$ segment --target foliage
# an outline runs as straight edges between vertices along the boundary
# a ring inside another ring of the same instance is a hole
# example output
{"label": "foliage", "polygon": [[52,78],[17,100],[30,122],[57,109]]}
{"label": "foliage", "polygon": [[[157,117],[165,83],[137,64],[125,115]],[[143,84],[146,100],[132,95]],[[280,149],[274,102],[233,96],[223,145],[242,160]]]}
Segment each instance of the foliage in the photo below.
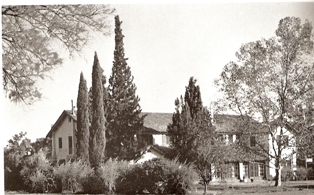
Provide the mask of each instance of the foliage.
{"label": "foliage", "polygon": [[48,191],[53,191],[56,187],[53,182],[50,181],[53,180],[53,172],[52,167],[50,163],[46,157],[46,153],[42,150],[41,150],[36,153],[30,156],[26,156],[23,161],[23,168],[20,172],[20,174],[23,178],[24,182],[28,188],[27,190],[31,192],[42,193]]}
{"label": "foliage", "polygon": [[196,78],[190,77],[188,86],[186,87],[185,96],[175,100],[176,111],[173,115],[172,122],[168,125],[167,130],[170,139],[171,147],[175,150],[180,162],[193,162],[205,185],[205,194],[206,192],[206,186],[211,177],[211,168],[212,164],[216,163],[220,165],[224,163],[224,158],[216,158],[215,153],[219,150],[222,154],[222,147],[218,148],[218,145],[214,146],[212,145],[219,140],[214,140],[216,134],[211,122],[211,116],[208,110],[202,104],[200,88],[196,83]]}
{"label": "foliage", "polygon": [[43,150],[47,156],[45,157],[47,158],[51,157],[52,153],[52,142],[51,138],[43,137],[41,138],[37,138],[35,142],[31,143],[31,145],[33,149],[33,153],[36,153],[40,151],[41,150]]}
{"label": "foliage", "polygon": [[31,144],[29,139],[26,138],[26,132],[22,132],[14,135],[12,139],[9,140],[8,144],[4,149],[4,164],[5,190],[25,190],[26,186],[25,187],[23,179],[20,175],[20,171],[22,170],[23,166],[23,157],[29,152],[31,148]]}
{"label": "foliage", "polygon": [[89,150],[89,156],[91,167],[98,169],[103,161],[104,159],[104,153],[106,144],[105,131],[106,130],[105,126],[104,105],[103,94],[102,75],[103,71],[100,66],[96,52],[95,52],[93,68],[92,75],[92,94],[93,98],[92,105],[92,121],[90,129]]}
{"label": "foliage", "polygon": [[136,94],[136,86],[133,82],[134,78],[131,73],[130,67],[127,64],[127,58],[125,58],[124,50],[123,37],[121,26],[121,21],[119,20],[119,16],[115,16],[115,44],[114,59],[112,69],[112,74],[109,79],[108,93],[108,115],[107,119],[108,123],[108,127],[106,133],[107,142],[106,149],[106,158],[117,158],[123,160],[130,160],[139,158],[143,149],[145,148],[145,144],[139,139],[137,139],[143,127],[144,116],[140,116],[141,110],[139,103],[139,98]]}
{"label": "foliage", "polygon": [[[217,108],[223,111],[227,109],[233,111],[242,116],[263,121],[263,128],[270,136],[270,141],[274,147],[270,150],[261,143],[257,142],[258,150],[250,150],[254,152],[262,152],[270,158],[276,159],[275,165],[276,169],[276,185],[280,185],[280,165],[284,157],[282,155],[284,150],[290,145],[295,145],[298,147],[305,142],[299,141],[295,142],[295,136],[300,140],[309,133],[308,126],[313,123],[313,108],[312,101],[314,97],[314,74],[312,28],[311,22],[307,21],[302,25],[300,18],[290,17],[280,20],[276,33],[276,37],[256,41],[248,43],[242,45],[236,55],[239,62],[230,62],[224,68],[216,84],[224,96],[217,106]],[[258,128],[243,128],[246,133],[254,133],[258,132]],[[288,132],[295,135],[289,137],[287,141],[283,142],[284,135]]]}
{"label": "foliage", "polygon": [[154,159],[145,162],[142,164],[138,164],[134,165],[124,172],[122,174],[117,181],[116,188],[116,193],[129,194],[141,193],[160,194],[184,194],[193,187],[193,183],[197,180],[198,176],[194,170],[192,165],[182,164],[177,161],[171,161],[163,159]]}
{"label": "foliage", "polygon": [[83,183],[87,180],[92,176],[94,172],[90,167],[90,166],[83,161],[77,161],[64,163],[58,166],[54,167],[53,172],[53,173],[55,177],[55,181],[59,184],[58,188],[64,190],[74,192],[82,192],[83,190]]}
{"label": "foliage", "polygon": [[296,179],[298,180],[302,180],[300,181],[305,180],[306,180],[306,178],[311,174],[309,173],[313,170],[312,169],[303,167],[297,167],[296,174]]}
{"label": "foliage", "polygon": [[196,149],[200,140],[203,135],[207,137],[211,135],[212,127],[210,114],[206,108],[203,108],[202,103],[200,90],[199,86],[196,86],[196,81],[192,76],[189,81],[189,85],[187,86],[184,98],[181,96],[180,100],[177,98],[175,101],[176,110],[173,115],[172,122],[168,125],[167,129],[170,139],[171,146],[176,150],[178,155],[181,162],[187,161],[191,162],[195,159],[195,155]]}
{"label": "foliage", "polygon": [[283,167],[281,171],[281,179],[284,181],[288,181],[293,180],[293,171],[290,166],[285,166],[287,167]]}
{"label": "foliage", "polygon": [[96,194],[105,193],[113,193],[116,189],[116,182],[117,180],[120,176],[122,172],[127,170],[128,168],[128,162],[124,161],[118,161],[115,159],[108,159],[106,163],[102,164],[99,170],[98,169],[99,173],[95,174],[95,172],[85,179],[82,184],[84,193],[98,193]]}
{"label": "foliage", "polygon": [[36,81],[48,77],[47,73],[62,63],[62,56],[58,55],[61,53],[58,47],[63,46],[71,55],[76,52],[80,52],[85,45],[89,42],[92,37],[91,32],[97,32],[108,36],[110,27],[108,21],[114,10],[107,5],[24,5],[20,6],[2,6],[2,43],[3,52],[2,56],[3,62],[3,84],[4,90],[10,99],[15,102],[32,103],[42,96],[36,85]]}
{"label": "foliage", "polygon": [[89,163],[89,111],[88,102],[89,104],[88,95],[86,81],[84,78],[83,73],[81,73],[80,78],[79,88],[77,100],[77,130],[76,134],[77,146],[77,158],[87,163]]}

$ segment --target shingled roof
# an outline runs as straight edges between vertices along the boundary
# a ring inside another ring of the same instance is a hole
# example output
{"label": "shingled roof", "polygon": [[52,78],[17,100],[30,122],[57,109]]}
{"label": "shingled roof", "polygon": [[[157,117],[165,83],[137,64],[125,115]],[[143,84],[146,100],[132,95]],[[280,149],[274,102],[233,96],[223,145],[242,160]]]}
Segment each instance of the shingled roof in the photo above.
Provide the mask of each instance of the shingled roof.
{"label": "shingled roof", "polygon": [[157,134],[158,132],[163,133],[164,133],[167,131],[167,127],[172,121],[172,113],[158,113],[146,112],[142,112],[142,115],[146,115],[146,117],[144,119],[144,124],[145,130],[143,131],[149,131],[154,132]]}
{"label": "shingled roof", "polygon": [[249,132],[264,133],[268,132],[267,128],[263,127],[262,123],[259,122],[251,118],[243,116],[237,115],[220,114],[216,114],[213,118],[213,124],[216,128],[216,132],[221,133],[231,133],[240,131],[247,129],[251,131]]}
{"label": "shingled roof", "polygon": [[[141,115],[146,115],[145,119],[144,120],[144,129],[143,134],[163,134],[167,132],[167,127],[172,121],[172,119],[173,113],[160,113],[146,112],[142,112]],[[214,121],[213,125],[216,127],[216,131],[218,132],[225,133],[229,133],[236,132],[237,130],[237,126],[236,124],[241,120],[241,116],[237,115],[216,114],[215,116],[214,114]],[[76,111],[74,111],[75,114],[73,115],[71,110],[64,110],[47,135],[47,137],[51,136],[53,130],[57,129],[57,128],[64,119],[64,117],[69,116],[75,121],[77,120],[76,113]],[[258,122],[251,119],[252,123],[260,124]]]}

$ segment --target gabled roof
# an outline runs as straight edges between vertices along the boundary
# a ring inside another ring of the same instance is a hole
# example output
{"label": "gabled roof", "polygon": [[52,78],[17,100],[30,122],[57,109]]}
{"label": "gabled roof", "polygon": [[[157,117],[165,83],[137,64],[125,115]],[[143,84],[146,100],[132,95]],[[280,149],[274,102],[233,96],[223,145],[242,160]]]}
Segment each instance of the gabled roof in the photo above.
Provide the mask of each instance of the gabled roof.
{"label": "gabled roof", "polygon": [[148,151],[156,154],[157,152],[157,154],[166,158],[171,159],[175,157],[174,154],[175,154],[174,149],[164,146],[155,145],[151,145],[151,147],[150,145]]}
{"label": "gabled roof", "polygon": [[73,115],[72,110],[64,110],[57,120],[51,128],[50,130],[46,136],[46,137],[50,137],[52,136],[52,132],[56,130],[57,130],[57,129],[66,118],[68,116],[72,118],[76,123],[77,119],[76,112],[75,110]]}
{"label": "gabled roof", "polygon": [[215,114],[213,118],[213,124],[216,128],[216,132],[221,133],[235,133],[240,131],[247,130],[246,129],[251,132],[262,133],[268,132],[268,130],[259,122],[251,118],[244,116],[237,115],[221,114]]}
{"label": "gabled roof", "polygon": [[[163,134],[167,132],[167,127],[172,121],[172,119],[173,113],[160,113],[146,112],[142,112],[141,115],[147,115],[144,119],[144,129],[142,133],[145,134]],[[215,114],[214,117],[214,121],[213,125],[216,127],[216,131],[222,133],[227,133],[238,132],[236,123],[237,125],[240,119],[242,121],[242,117],[238,115],[219,114]],[[77,120],[76,115],[76,111],[74,111],[75,114],[73,115],[71,110],[64,110],[49,132],[46,137],[51,137],[52,133],[52,131],[56,130],[62,122],[66,116],[70,116],[75,122]],[[252,121],[252,124],[256,124],[260,125],[261,124],[252,119],[248,119]]]}
{"label": "gabled roof", "polygon": [[145,131],[152,132],[154,132],[154,134],[163,133],[164,133],[167,131],[167,127],[172,121],[172,113],[159,113],[145,112],[140,113],[147,116],[144,119],[144,128],[145,126],[144,132],[145,134]]}

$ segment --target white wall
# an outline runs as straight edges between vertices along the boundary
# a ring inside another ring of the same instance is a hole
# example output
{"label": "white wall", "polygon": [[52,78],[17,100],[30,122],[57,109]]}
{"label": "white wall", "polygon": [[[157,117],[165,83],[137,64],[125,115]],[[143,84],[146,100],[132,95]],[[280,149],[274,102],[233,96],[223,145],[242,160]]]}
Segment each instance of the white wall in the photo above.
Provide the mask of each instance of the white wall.
{"label": "white wall", "polygon": [[166,135],[159,134],[155,134],[154,136],[153,134],[154,144],[161,146],[169,147],[169,140]]}
{"label": "white wall", "polygon": [[[69,116],[67,116],[62,122],[58,129],[55,131],[54,136],[54,144],[53,144],[55,147],[55,153],[57,160],[57,162],[61,159],[69,160],[69,158],[73,158],[75,155],[75,145],[73,132],[73,128],[77,128],[76,127],[76,122],[72,121],[74,120],[72,118],[70,123],[69,118]],[[72,155],[69,155],[69,148],[68,137],[71,136],[72,136]],[[59,140],[60,136],[62,139],[62,148],[59,148]]]}

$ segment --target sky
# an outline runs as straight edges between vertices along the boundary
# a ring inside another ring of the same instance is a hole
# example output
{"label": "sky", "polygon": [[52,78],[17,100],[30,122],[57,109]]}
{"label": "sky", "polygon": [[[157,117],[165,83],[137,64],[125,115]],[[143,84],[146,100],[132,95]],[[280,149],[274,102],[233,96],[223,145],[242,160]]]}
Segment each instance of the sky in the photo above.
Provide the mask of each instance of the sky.
{"label": "sky", "polygon": [[[121,27],[124,38],[125,57],[130,58],[127,62],[131,69],[137,89],[136,93],[140,99],[140,104],[143,112],[175,112],[174,100],[181,95],[184,95],[185,89],[191,76],[195,78],[200,88],[204,106],[209,106],[211,101],[214,101],[219,94],[213,85],[214,79],[218,78],[224,66],[229,62],[236,59],[235,54],[242,44],[274,36],[280,19],[289,16],[301,17],[303,23],[306,18],[314,24],[314,1],[305,3],[279,2],[266,2],[262,3],[252,2],[223,3],[171,4],[112,4],[123,23]],[[38,138],[46,136],[50,129],[64,110],[71,109],[71,99],[76,103],[80,72],[84,74],[89,88],[91,84],[91,76],[94,52],[96,51],[101,65],[108,80],[111,73],[114,47],[114,32],[109,36],[104,37],[97,36],[81,53],[73,58],[66,57],[62,65],[49,73],[50,78],[43,80],[38,80],[38,86],[43,94],[43,98],[32,105],[17,104],[10,102],[3,92],[2,99],[2,143],[4,147],[12,136],[22,131],[27,132],[27,137],[34,141]],[[112,19],[112,33],[115,25]]]}

